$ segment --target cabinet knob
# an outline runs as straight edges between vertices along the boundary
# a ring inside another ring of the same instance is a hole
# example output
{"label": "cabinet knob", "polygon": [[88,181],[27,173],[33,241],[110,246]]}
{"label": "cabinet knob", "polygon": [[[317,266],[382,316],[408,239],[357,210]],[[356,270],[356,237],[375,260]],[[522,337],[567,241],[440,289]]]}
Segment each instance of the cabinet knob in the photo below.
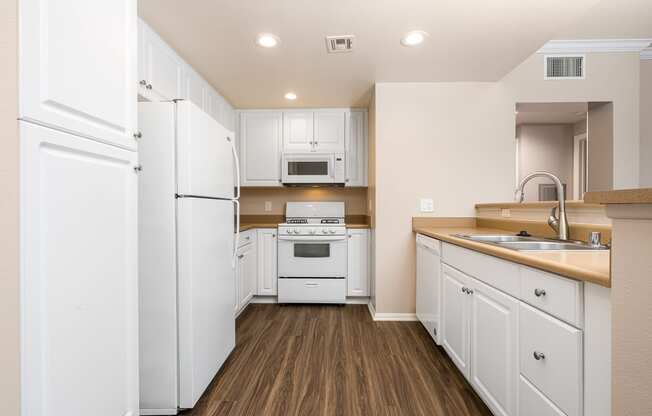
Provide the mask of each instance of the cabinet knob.
{"label": "cabinet knob", "polygon": [[147,88],[145,89],[152,90],[152,84],[147,84],[146,87]]}
{"label": "cabinet knob", "polygon": [[468,293],[467,290],[469,290],[465,287],[462,287],[461,290],[462,293]]}
{"label": "cabinet knob", "polygon": [[143,168],[141,164],[137,165],[133,167],[134,171],[134,172],[138,173],[142,171]]}
{"label": "cabinet knob", "polygon": [[134,133],[133,136],[135,139],[139,139],[142,138],[142,132],[138,131]]}
{"label": "cabinet knob", "polygon": [[538,351],[534,351],[533,354],[534,359],[538,361],[546,359],[545,358],[545,354],[541,352]]}
{"label": "cabinet knob", "polygon": [[145,80],[141,80],[140,82],[139,80],[139,84],[143,86],[146,86],[147,85],[147,81]]}
{"label": "cabinet knob", "polygon": [[534,293],[536,297],[541,297],[546,295],[546,293],[545,289],[535,288]]}

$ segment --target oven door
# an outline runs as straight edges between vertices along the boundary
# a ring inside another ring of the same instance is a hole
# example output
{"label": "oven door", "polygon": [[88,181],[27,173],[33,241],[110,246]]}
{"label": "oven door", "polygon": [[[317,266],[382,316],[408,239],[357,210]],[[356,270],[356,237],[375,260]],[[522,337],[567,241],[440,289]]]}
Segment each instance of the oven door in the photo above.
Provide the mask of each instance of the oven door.
{"label": "oven door", "polygon": [[327,237],[301,236],[278,236],[278,278],[334,278],[345,279],[347,274],[347,246],[346,235]]}
{"label": "oven door", "polygon": [[332,183],[335,181],[333,168],[334,162],[334,154],[283,154],[282,161],[282,182],[287,185],[298,184],[307,184]]}

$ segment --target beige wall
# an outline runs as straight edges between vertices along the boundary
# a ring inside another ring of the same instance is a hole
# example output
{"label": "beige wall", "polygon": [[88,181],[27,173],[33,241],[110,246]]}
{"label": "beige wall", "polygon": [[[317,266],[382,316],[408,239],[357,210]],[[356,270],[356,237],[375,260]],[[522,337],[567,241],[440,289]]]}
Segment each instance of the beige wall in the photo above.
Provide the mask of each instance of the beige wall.
{"label": "beige wall", "polygon": [[[317,188],[285,187],[283,188],[242,188],[241,199],[241,215],[281,215],[285,214],[285,204],[289,201],[344,201],[346,206],[346,215],[363,215],[367,214],[367,188],[335,188],[323,187]],[[269,213],[264,210],[266,200],[272,202],[272,209]]]}
{"label": "beige wall", "polygon": [[[519,181],[532,172],[542,170],[550,172],[558,176],[566,188],[567,199],[571,199],[573,195],[573,152],[574,148],[573,125],[567,124],[523,124],[517,127],[517,137],[519,141],[519,153],[518,162]],[[551,180],[544,178],[535,178],[526,184],[525,191],[525,201],[539,201],[538,184],[549,184]]]}
{"label": "beige wall", "polygon": [[378,83],[375,90],[375,141],[370,161],[376,173],[374,190],[370,192],[374,214],[375,249],[374,256],[376,310],[381,313],[413,313],[415,309],[415,250],[410,218],[418,213],[418,198],[431,197],[435,203],[435,216],[473,216],[475,203],[512,200],[515,183],[515,120],[514,113],[515,103],[540,102],[613,102],[614,129],[613,183],[616,188],[637,187],[639,180],[639,85],[640,64],[638,53],[587,54],[587,71],[585,80],[567,80],[547,81],[543,79],[543,55],[533,54],[501,80],[494,83]]}
{"label": "beige wall", "polygon": [[641,62],[640,87],[640,130],[641,138],[640,161],[640,187],[652,187],[652,60],[645,60]]}
{"label": "beige wall", "polygon": [[624,207],[609,205],[607,213],[613,218],[612,283],[611,297],[612,305],[612,415],[617,416],[652,415],[652,400],[649,395],[652,390],[652,361],[649,356],[652,349],[652,303],[649,298],[652,291],[652,259],[649,255],[652,244],[652,205],[626,206]]}
{"label": "beige wall", "polygon": [[1,335],[0,348],[0,415],[19,415],[19,385],[20,381],[19,366],[19,294],[18,290],[19,280],[19,230],[18,226],[19,216],[19,146],[17,125],[18,107],[17,84],[17,0],[5,0],[0,3],[0,77],[0,142],[2,146],[0,153],[0,187],[2,194],[0,201],[0,251],[2,258],[0,262],[0,331]]}
{"label": "beige wall", "polygon": [[435,216],[474,216],[474,203],[507,200],[513,198],[515,159],[514,132],[515,126],[513,102],[509,101],[496,83],[381,83],[376,85],[375,106],[376,115],[375,150],[375,250],[376,310],[381,313],[413,313],[415,303],[415,253],[414,236],[411,230],[411,217],[419,214],[419,198],[434,198]]}
{"label": "beige wall", "polygon": [[614,183],[614,162],[613,155],[615,150],[614,141],[614,105],[611,103],[589,103],[588,120],[588,178],[587,191],[603,191],[613,189]]}

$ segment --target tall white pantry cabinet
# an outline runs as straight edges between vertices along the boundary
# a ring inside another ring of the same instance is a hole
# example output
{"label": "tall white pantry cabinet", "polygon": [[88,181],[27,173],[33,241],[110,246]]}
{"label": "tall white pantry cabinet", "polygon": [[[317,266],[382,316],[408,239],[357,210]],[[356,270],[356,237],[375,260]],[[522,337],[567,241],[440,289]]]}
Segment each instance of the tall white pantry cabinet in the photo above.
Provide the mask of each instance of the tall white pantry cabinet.
{"label": "tall white pantry cabinet", "polygon": [[67,415],[125,416],[138,414],[138,371],[137,204],[137,120],[136,1],[20,0],[20,62],[21,220],[21,412],[23,416],[58,416]]}

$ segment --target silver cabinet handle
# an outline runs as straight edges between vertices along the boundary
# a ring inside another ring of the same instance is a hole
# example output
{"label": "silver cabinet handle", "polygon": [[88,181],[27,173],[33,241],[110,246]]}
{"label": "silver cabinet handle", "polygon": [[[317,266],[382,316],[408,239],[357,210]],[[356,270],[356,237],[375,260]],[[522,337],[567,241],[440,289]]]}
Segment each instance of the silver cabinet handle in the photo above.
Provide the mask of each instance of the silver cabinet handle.
{"label": "silver cabinet handle", "polygon": [[538,360],[537,361],[546,359],[545,358],[545,354],[541,352],[538,351],[534,351],[533,354],[534,359]]}
{"label": "silver cabinet handle", "polygon": [[466,287],[462,287],[461,290],[462,293],[467,293],[467,289]]}
{"label": "silver cabinet handle", "polygon": [[241,259],[244,257],[244,254],[241,254],[237,256],[240,260]]}
{"label": "silver cabinet handle", "polygon": [[141,80],[140,82],[139,80],[139,84],[143,86],[146,86],[147,85],[147,81],[145,80]]}
{"label": "silver cabinet handle", "polygon": [[536,297],[541,297],[546,295],[546,293],[545,289],[535,288],[534,293]]}
{"label": "silver cabinet handle", "polygon": [[142,132],[138,131],[134,133],[133,136],[135,139],[139,139],[142,138]]}
{"label": "silver cabinet handle", "polygon": [[142,171],[143,169],[142,165],[138,164],[140,165],[137,165],[133,167],[134,171],[134,172],[138,173]]}
{"label": "silver cabinet handle", "polygon": [[467,294],[472,294],[474,293],[473,289],[468,288],[467,290]]}

